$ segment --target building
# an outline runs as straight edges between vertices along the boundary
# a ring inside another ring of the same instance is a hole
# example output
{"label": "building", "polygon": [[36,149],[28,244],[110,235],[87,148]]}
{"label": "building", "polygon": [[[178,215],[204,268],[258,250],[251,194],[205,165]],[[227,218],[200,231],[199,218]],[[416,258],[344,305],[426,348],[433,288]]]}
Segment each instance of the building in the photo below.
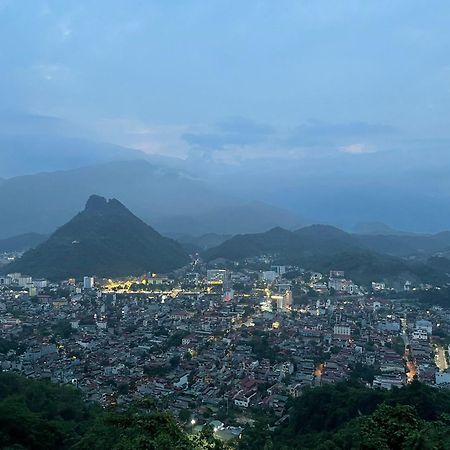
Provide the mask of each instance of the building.
{"label": "building", "polygon": [[286,266],[282,265],[284,266],[278,265],[276,265],[271,267],[271,270],[276,272],[279,276],[281,276],[286,273]]}
{"label": "building", "polygon": [[404,375],[400,374],[384,374],[382,375],[376,375],[374,379],[372,384],[373,388],[389,389],[396,388],[401,388],[406,384]]}
{"label": "building", "polygon": [[5,276],[7,277],[0,277],[0,285],[7,286],[11,284],[12,282],[12,280],[10,276]]}
{"label": "building", "polygon": [[263,271],[261,275],[262,280],[269,283],[272,283],[277,279],[278,275],[276,271],[270,270],[272,271]]}
{"label": "building", "polygon": [[372,290],[375,291],[382,291],[386,289],[386,287],[385,283],[381,282],[373,282],[371,283],[372,287]]}
{"label": "building", "polygon": [[225,302],[229,302],[233,300],[234,298],[234,290],[232,289],[227,289],[223,295],[223,299]]}
{"label": "building", "polygon": [[338,324],[333,327],[333,334],[338,337],[350,337],[351,335],[351,329],[349,325],[339,324]]}
{"label": "building", "polygon": [[382,321],[378,323],[378,330],[380,331],[384,331],[396,333],[400,332],[401,326],[399,321],[389,320],[382,320]]}
{"label": "building", "polygon": [[423,330],[427,332],[430,336],[432,333],[432,322],[431,322],[427,320],[417,320],[415,324],[415,329],[418,330]]}
{"label": "building", "polygon": [[239,407],[248,408],[250,405],[253,399],[256,397],[257,393],[253,391],[248,392],[244,393],[241,389],[238,393],[234,398],[234,404]]}
{"label": "building", "polygon": [[172,282],[171,281],[168,276],[156,274],[157,273],[149,273],[147,277],[147,284],[152,285],[157,285],[159,286],[164,285],[168,285]]}
{"label": "building", "polygon": [[33,280],[33,284],[35,287],[40,289],[45,288],[49,285],[48,284],[47,280],[43,279],[36,279],[38,280]]}
{"label": "building", "polygon": [[190,284],[195,284],[196,286],[199,282],[199,273],[195,272],[190,272],[192,273],[187,273],[185,276],[185,281]]}
{"label": "building", "polygon": [[83,288],[86,289],[90,289],[94,288],[94,278],[91,276],[85,276],[83,280]]}
{"label": "building", "polygon": [[446,384],[450,384],[450,372],[436,372],[435,377],[435,382],[437,385]]}
{"label": "building", "polygon": [[227,278],[227,271],[223,269],[209,269],[211,270],[207,270],[207,284],[212,285],[223,285],[225,282]]}
{"label": "building", "polygon": [[287,289],[284,293],[280,294],[276,294],[271,296],[271,299],[276,301],[278,311],[284,311],[292,309],[293,301],[292,291]]}
{"label": "building", "polygon": [[289,289],[287,289],[284,294],[284,297],[285,309],[291,309],[293,305],[293,298],[292,291]]}
{"label": "building", "polygon": [[329,289],[333,289],[338,292],[342,292],[350,294],[356,293],[357,287],[351,280],[347,280],[342,278],[330,278],[328,283],[328,287]]}
{"label": "building", "polygon": [[8,279],[10,280],[9,283],[3,283],[6,284],[14,284],[20,287],[29,287],[32,283],[32,278],[31,276],[23,275],[20,273],[10,273],[12,274],[8,274],[5,280]]}
{"label": "building", "polygon": [[329,278],[344,278],[345,276],[345,272],[340,270],[331,270],[329,276]]}
{"label": "building", "polygon": [[426,330],[420,329],[416,329],[418,330],[414,330],[411,335],[412,339],[417,340],[427,340],[428,338],[428,334]]}

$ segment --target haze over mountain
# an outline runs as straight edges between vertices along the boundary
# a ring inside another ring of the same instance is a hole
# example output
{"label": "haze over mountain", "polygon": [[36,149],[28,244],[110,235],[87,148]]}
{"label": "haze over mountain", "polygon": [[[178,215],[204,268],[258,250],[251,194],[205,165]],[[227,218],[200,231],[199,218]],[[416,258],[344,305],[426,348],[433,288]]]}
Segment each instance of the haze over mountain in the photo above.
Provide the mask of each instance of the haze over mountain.
{"label": "haze over mountain", "polygon": [[7,237],[26,232],[50,233],[80,210],[85,200],[94,191],[104,196],[118,198],[140,217],[147,221],[154,223],[161,232],[175,232],[199,235],[208,232],[214,232],[232,234],[239,232],[262,231],[268,227],[280,224],[290,228],[299,226],[302,222],[294,214],[260,203],[247,206],[245,201],[226,195],[206,186],[200,181],[178,170],[159,165],[154,165],[147,161],[133,161],[113,162],[76,169],[11,178],[0,184],[0,202],[7,214],[3,214],[0,220],[0,237]]}
{"label": "haze over mountain", "polygon": [[[450,167],[444,143],[429,149],[430,158],[419,167],[415,166],[419,151],[416,147],[401,171],[392,169],[400,165],[399,152],[384,153],[382,162],[375,153],[357,155],[345,152],[329,153],[290,161],[274,153],[255,159],[245,157],[237,161],[223,150],[214,150],[221,140],[243,142],[247,148],[254,134],[265,136],[273,134],[261,124],[240,120],[234,120],[220,125],[213,134],[198,133],[184,136],[196,149],[183,158],[145,153],[139,150],[95,140],[95,133],[80,130],[60,119],[35,115],[18,114],[13,120],[4,112],[4,122],[0,128],[0,188],[17,175],[47,172],[41,179],[53,180],[62,176],[51,172],[77,169],[90,171],[84,167],[113,162],[128,164],[126,177],[138,179],[143,175],[138,163],[134,168],[129,165],[132,160],[141,160],[152,165],[155,170],[194,181],[205,191],[215,191],[209,201],[205,202],[206,195],[190,188],[173,189],[170,197],[164,195],[165,188],[159,190],[159,196],[166,204],[162,212],[152,216],[158,223],[162,231],[199,235],[210,232],[223,233],[237,233],[259,231],[278,225],[289,228],[301,225],[297,216],[310,218],[305,222],[321,222],[341,225],[349,230],[356,223],[364,224],[356,232],[374,234],[399,234],[390,224],[407,232],[430,232],[448,229],[450,221],[450,200],[447,196],[443,171]],[[310,136],[321,133],[339,135],[339,142],[346,142],[343,136],[357,134],[364,130],[374,132],[373,128],[361,124],[343,128],[314,124],[301,128],[301,135]],[[93,182],[82,192],[81,199],[94,190],[108,196],[120,197],[132,207],[136,192],[134,188],[112,190],[109,181],[105,182],[99,167],[99,181]],[[50,225],[46,227],[11,229],[4,232],[0,219],[0,236],[9,236],[25,231],[50,232],[70,216],[62,214],[59,222],[48,218]],[[428,181],[430,188],[427,192],[413,182],[413,174],[423,170],[436,175]],[[214,213],[214,217],[207,216],[212,210],[245,205],[248,207]],[[263,204],[277,205],[278,211],[257,211]],[[142,185],[142,195],[154,195],[156,188]],[[177,206],[195,204],[196,213],[188,212]],[[10,209],[12,216],[19,213],[20,203]],[[49,197],[42,192],[41,202],[49,204]],[[261,219],[261,226],[255,226],[254,214]],[[26,179],[18,190],[26,189],[30,181]],[[237,226],[233,216],[241,218],[242,226]],[[355,158],[358,158],[358,172],[353,171]],[[268,140],[267,145],[280,145],[275,141]],[[190,201],[186,200],[185,192],[191,193]],[[63,212],[67,206],[55,204]],[[174,204],[171,211],[167,199]],[[377,175],[383,172],[382,183]],[[294,211],[288,218],[286,210]],[[323,160],[326,156],[328,163],[324,167]],[[346,200],[336,202],[336,198]]]}
{"label": "haze over mountain", "polygon": [[388,225],[384,223],[380,222],[366,222],[362,223],[357,223],[351,230],[353,233],[365,235],[403,235],[407,234],[411,235],[412,233],[402,231],[394,229]]}
{"label": "haze over mountain", "polygon": [[144,154],[136,150],[125,149],[115,145],[95,142],[83,139],[47,136],[0,136],[0,175],[6,178],[14,176],[33,174],[41,172],[49,172],[60,170],[77,168],[92,164],[143,158]]}
{"label": "haze over mountain", "polygon": [[22,272],[35,276],[58,280],[70,277],[81,277],[85,275],[94,275],[104,277],[139,275],[149,271],[158,272],[167,272],[189,263],[189,257],[178,243],[161,235],[134,215],[121,203],[115,199],[108,200],[93,194],[86,203],[85,209],[51,235],[49,239],[24,254],[21,258],[2,268],[4,272]]}
{"label": "haze over mountain", "polygon": [[[450,6],[441,2],[435,9],[422,2],[372,2],[357,6],[351,1],[338,6],[320,2],[287,0],[283,8],[269,2],[244,1],[232,9],[224,3],[213,9],[205,2],[143,2],[126,13],[121,0],[99,1],[86,7],[75,3],[63,6],[40,0],[25,8],[20,3],[8,1],[0,4],[0,38],[7,43],[1,55],[0,92],[3,112],[0,116],[0,177],[64,169],[119,159],[127,160],[151,156],[153,163],[189,174],[208,188],[242,200],[242,204],[257,201],[288,210],[312,223],[329,223],[348,229],[361,222],[382,222],[396,230],[433,233],[450,228],[450,142],[448,96],[448,29]],[[183,215],[175,198],[172,218]],[[11,234],[42,230],[22,229],[7,232]],[[220,230],[206,230],[196,225],[198,234]],[[44,195],[42,214],[49,205]],[[141,194],[155,197],[155,190]]]}
{"label": "haze over mountain", "polygon": [[126,148],[116,145],[95,140],[95,137],[63,120],[58,118],[31,114],[1,112],[0,117],[0,177],[9,178],[16,176],[76,168],[103,162],[147,158],[146,154],[138,150]]}

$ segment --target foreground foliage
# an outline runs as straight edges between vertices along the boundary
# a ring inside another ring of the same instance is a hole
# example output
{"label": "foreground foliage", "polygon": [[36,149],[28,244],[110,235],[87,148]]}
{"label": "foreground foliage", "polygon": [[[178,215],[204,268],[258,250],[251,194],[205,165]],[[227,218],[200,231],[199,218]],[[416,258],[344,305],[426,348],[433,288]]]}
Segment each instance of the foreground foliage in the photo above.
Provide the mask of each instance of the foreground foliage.
{"label": "foreground foliage", "polygon": [[[348,382],[307,390],[302,396],[291,403],[289,421],[282,426],[272,427],[262,419],[247,429],[235,445],[238,450],[301,449],[333,450],[344,449],[364,450],[413,449],[437,450],[450,449],[450,390],[439,390],[416,382],[404,388],[387,391],[369,389],[355,382]],[[192,435],[181,429],[170,414],[155,410],[150,401],[131,407],[126,411],[106,411],[99,407],[83,402],[78,391],[70,386],[59,386],[43,381],[30,380],[14,374],[2,373],[0,377],[0,448],[13,449],[129,450],[133,449],[140,450],[222,450],[229,447],[216,439],[212,430],[205,426],[200,434]]]}
{"label": "foreground foliage", "polygon": [[318,449],[322,450],[345,449],[379,450],[390,449],[450,449],[450,390],[440,390],[415,382],[405,388],[389,391],[373,390],[354,383],[342,383],[309,390],[301,397],[293,402],[290,420],[287,425],[271,431],[267,425],[261,422],[246,431],[239,445],[239,450],[274,449]]}
{"label": "foreground foliage", "polygon": [[161,450],[165,449],[184,450],[222,450],[223,444],[214,438],[212,430],[207,427],[198,435],[190,435],[184,432],[169,414],[157,411],[146,413],[132,408],[125,412],[107,412],[96,406],[90,406],[83,402],[78,391],[72,387],[62,387],[48,382],[31,380],[12,374],[2,373],[0,377],[0,449],[29,449],[46,450],[59,449],[88,450],[119,450],[138,449]]}

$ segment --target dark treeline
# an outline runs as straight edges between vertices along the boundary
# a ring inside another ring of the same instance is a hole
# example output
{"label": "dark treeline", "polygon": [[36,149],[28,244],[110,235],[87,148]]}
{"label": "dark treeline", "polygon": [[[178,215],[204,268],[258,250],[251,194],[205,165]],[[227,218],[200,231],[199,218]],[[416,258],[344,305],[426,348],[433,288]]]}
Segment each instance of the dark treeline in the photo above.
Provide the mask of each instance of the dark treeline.
{"label": "dark treeline", "polygon": [[269,428],[265,422],[259,422],[245,432],[239,446],[239,450],[276,449],[318,449],[322,450],[345,449],[400,449],[450,449],[450,390],[440,390],[415,382],[401,389],[385,390],[372,390],[357,383],[349,382],[307,390],[301,397],[293,401],[289,423],[275,429]]}
{"label": "dark treeline", "polygon": [[132,407],[125,411],[107,411],[96,405],[89,405],[83,401],[78,390],[70,386],[59,386],[49,382],[30,380],[17,375],[2,373],[0,377],[0,448],[5,449],[62,450],[66,449],[79,450],[137,450],[141,449],[156,450],[170,449],[179,450],[201,450],[205,449],[220,450],[224,446],[213,437],[213,431],[207,427],[199,434],[194,436],[184,432],[169,414],[156,410],[150,406],[141,405]]}
{"label": "dark treeline", "polygon": [[125,411],[115,409],[106,411],[97,405],[85,403],[76,389],[70,386],[58,386],[45,381],[29,380],[18,375],[3,373],[0,377],[0,448],[11,449],[45,449],[102,450],[155,449],[194,450],[235,448],[236,450],[303,449],[331,450],[336,449],[399,449],[450,449],[450,390],[441,390],[415,382],[406,387],[389,391],[370,389],[356,382],[348,382],[306,390],[300,398],[292,400],[289,420],[281,426],[273,427],[261,419],[245,430],[241,439],[225,444],[217,440],[209,427],[205,427],[200,434],[193,435],[184,431],[170,414],[156,409],[151,399],[130,407]]}

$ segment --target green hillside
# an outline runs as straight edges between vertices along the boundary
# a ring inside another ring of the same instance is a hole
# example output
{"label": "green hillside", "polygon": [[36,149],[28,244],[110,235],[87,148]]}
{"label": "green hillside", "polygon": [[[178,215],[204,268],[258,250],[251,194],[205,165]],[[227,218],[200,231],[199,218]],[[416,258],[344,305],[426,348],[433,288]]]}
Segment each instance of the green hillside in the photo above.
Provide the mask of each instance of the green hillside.
{"label": "green hillside", "polygon": [[277,261],[281,263],[298,265],[308,269],[323,271],[334,269],[343,270],[357,282],[365,284],[375,280],[388,280],[438,283],[444,283],[448,281],[446,266],[436,264],[434,258],[429,261],[425,258],[410,261],[382,250],[386,243],[385,238],[397,238],[393,236],[384,236],[374,237],[380,239],[377,245],[373,236],[366,236],[370,241],[370,246],[366,241],[366,237],[350,234],[331,226],[319,225],[313,225],[293,232],[279,228],[275,228],[263,233],[240,235],[235,236],[219,245],[204,252],[205,260],[213,260],[217,258],[223,258],[231,260],[239,260],[264,255],[271,255]]}

